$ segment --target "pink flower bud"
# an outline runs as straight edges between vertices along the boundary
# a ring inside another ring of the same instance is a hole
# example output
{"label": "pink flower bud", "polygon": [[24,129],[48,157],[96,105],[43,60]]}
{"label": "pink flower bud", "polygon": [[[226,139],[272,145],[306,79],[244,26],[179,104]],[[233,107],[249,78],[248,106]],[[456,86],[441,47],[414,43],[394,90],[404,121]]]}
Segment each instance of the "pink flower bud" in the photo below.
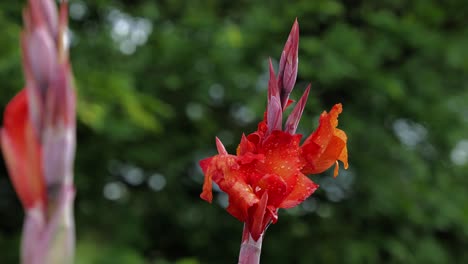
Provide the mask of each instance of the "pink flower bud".
{"label": "pink flower bud", "polygon": [[216,137],[216,144],[218,153],[222,155],[228,154],[223,144],[219,139],[220,138]]}
{"label": "pink flower bud", "polygon": [[306,89],[303,95],[289,116],[286,122],[284,131],[291,134],[295,134],[298,125],[302,115],[304,109],[306,104],[310,89],[310,84],[309,84]]}
{"label": "pink flower bud", "polygon": [[[55,39],[57,38],[58,32],[58,26],[59,28],[58,21],[57,8],[54,0],[38,0],[39,4],[41,8],[43,19],[45,20],[48,27],[48,30]],[[37,0],[33,0],[29,2],[33,2]]]}
{"label": "pink flower bud", "polygon": [[298,56],[299,34],[299,25],[296,19],[293,25],[282,53],[279,66],[278,79],[278,86],[280,91],[281,99],[281,104],[284,109],[287,105],[288,99],[296,81],[298,68]]}
{"label": "pink flower bud", "polygon": [[281,130],[282,128],[282,110],[280,102],[278,98],[276,97],[272,97],[268,105],[267,109],[267,120],[268,130],[270,133],[275,130]]}
{"label": "pink flower bud", "polygon": [[269,73],[270,77],[268,84],[268,100],[269,100],[273,97],[278,97],[276,98],[280,99],[280,95],[278,87],[277,81],[273,67],[271,59],[269,59]]}
{"label": "pink flower bud", "polygon": [[75,118],[75,94],[71,82],[70,70],[68,64],[64,64],[58,66],[53,79],[48,87],[45,102],[46,100],[44,127],[56,127],[61,126],[66,128],[74,124]]}
{"label": "pink flower bud", "polygon": [[36,83],[36,89],[39,89],[42,96],[45,96],[46,91],[54,74],[57,70],[57,54],[56,47],[50,34],[44,27],[39,27],[32,32],[25,40],[27,43],[27,57],[29,60],[29,64],[32,76]]}

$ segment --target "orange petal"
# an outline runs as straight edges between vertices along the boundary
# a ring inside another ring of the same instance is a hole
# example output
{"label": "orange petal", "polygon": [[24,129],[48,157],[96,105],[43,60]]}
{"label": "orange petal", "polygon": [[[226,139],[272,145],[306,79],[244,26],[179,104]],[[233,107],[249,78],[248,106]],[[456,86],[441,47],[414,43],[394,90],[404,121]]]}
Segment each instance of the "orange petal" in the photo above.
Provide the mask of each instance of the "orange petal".
{"label": "orange petal", "polygon": [[[341,154],[339,155],[338,160],[342,161],[345,169],[348,169],[348,158],[347,147],[345,146],[342,150]],[[334,171],[334,176],[335,178],[338,174],[339,169],[339,165],[338,161],[336,161],[336,165]]]}
{"label": "orange petal", "polygon": [[303,174],[301,172],[298,176],[297,182],[293,190],[279,206],[281,208],[291,208],[297,206],[310,196],[319,186],[312,181],[307,177]]}
{"label": "orange petal", "polygon": [[45,186],[42,167],[42,160],[40,146],[29,118],[27,95],[26,90],[23,89],[20,93],[13,98],[7,106],[4,115],[4,126],[0,134],[3,152],[8,170],[15,189],[23,205],[26,209],[34,207],[38,205],[45,205],[46,196],[45,191]]}
{"label": "orange petal", "polygon": [[213,158],[211,157],[207,158],[200,161],[199,164],[205,176],[202,193],[200,195],[201,198],[209,202],[210,204],[212,201],[213,196],[212,193],[212,174],[207,172]]}
{"label": "orange petal", "polygon": [[328,114],[325,111],[321,116],[319,126],[315,132],[310,136],[306,140],[302,146],[303,157],[306,162],[306,164],[302,172],[306,174],[315,174],[320,173],[326,170],[336,163],[337,160],[341,160],[345,164],[345,168],[347,168],[347,151],[346,144],[347,138],[345,132],[336,128],[338,124],[338,116],[342,111],[341,104],[336,104]]}

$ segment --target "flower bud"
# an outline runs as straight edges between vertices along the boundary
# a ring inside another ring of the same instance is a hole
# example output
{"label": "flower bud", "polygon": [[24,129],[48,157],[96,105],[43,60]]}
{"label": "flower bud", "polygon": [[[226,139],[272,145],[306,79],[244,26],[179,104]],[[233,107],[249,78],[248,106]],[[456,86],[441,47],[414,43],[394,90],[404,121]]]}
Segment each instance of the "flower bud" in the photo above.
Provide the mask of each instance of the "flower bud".
{"label": "flower bud", "polygon": [[298,57],[299,35],[299,25],[296,18],[283,50],[280,61],[279,65],[278,80],[278,87],[280,92],[281,98],[281,104],[284,109],[287,105],[288,99],[296,81],[298,68]]}

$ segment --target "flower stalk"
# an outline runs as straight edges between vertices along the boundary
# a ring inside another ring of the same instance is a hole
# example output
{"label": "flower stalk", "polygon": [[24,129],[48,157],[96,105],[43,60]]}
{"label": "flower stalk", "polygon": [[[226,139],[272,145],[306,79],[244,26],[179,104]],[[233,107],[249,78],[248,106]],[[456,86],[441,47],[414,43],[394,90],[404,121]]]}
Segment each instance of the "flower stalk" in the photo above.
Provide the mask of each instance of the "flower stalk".
{"label": "flower stalk", "polygon": [[260,234],[260,237],[256,240],[253,239],[251,235],[249,230],[248,225],[245,224],[244,226],[241,245],[239,256],[239,260],[238,264],[258,264],[260,261],[261,250],[264,233]]}
{"label": "flower stalk", "polygon": [[310,174],[319,174],[335,165],[333,176],[338,176],[339,160],[348,169],[347,137],[344,131],[338,128],[338,117],[342,110],[342,104],[335,104],[328,114],[325,110],[320,116],[318,128],[301,143],[302,134],[295,134],[311,89],[309,84],[303,94],[290,113],[283,127],[284,112],[293,102],[289,97],[297,79],[299,34],[299,25],[296,19],[294,23],[282,53],[277,76],[270,60],[267,102],[265,114],[256,131],[242,136],[235,155],[228,153],[220,140],[216,138],[217,155],[203,159],[199,163],[205,177],[201,198],[209,202],[213,200],[212,187],[214,181],[229,198],[228,212],[244,224],[244,228],[239,260],[243,264],[255,264],[259,263],[262,242],[265,231],[270,224],[275,224],[278,219],[278,210],[292,208],[298,205],[314,193],[319,186],[306,176]]}
{"label": "flower stalk", "polygon": [[21,264],[62,264],[73,263],[75,243],[73,208],[75,192],[73,181],[73,164],[75,152],[75,111],[76,101],[72,81],[72,75],[68,55],[67,31],[68,9],[66,1],[62,1],[58,9],[54,0],[29,0],[23,11],[24,28],[21,36],[22,60],[26,86],[8,104],[5,110],[3,126],[0,131],[1,147],[12,183],[25,211],[25,215],[21,246]]}

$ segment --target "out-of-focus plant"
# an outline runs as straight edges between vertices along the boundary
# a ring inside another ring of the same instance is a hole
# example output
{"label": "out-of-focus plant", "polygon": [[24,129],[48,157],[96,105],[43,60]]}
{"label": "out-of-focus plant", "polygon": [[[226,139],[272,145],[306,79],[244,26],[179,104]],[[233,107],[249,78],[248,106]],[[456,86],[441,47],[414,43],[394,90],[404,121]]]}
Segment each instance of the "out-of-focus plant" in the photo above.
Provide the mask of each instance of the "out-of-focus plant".
{"label": "out-of-focus plant", "polygon": [[74,192],[73,179],[73,163],[75,152],[75,94],[72,82],[72,77],[68,55],[68,37],[67,33],[68,5],[63,1],[58,10],[53,0],[30,0],[23,13],[24,27],[21,38],[23,64],[26,86],[7,105],[4,115],[4,123],[1,132],[1,145],[11,180],[25,210],[25,217],[21,248],[21,263],[26,264],[61,264],[73,262],[75,242],[73,211]]}
{"label": "out-of-focus plant", "polygon": [[236,218],[245,223],[239,259],[239,264],[252,264],[259,263],[263,236],[267,227],[278,220],[278,210],[282,208],[287,209],[299,205],[317,189],[318,185],[309,179],[305,174],[318,174],[335,165],[334,176],[338,174],[338,159],[344,163],[345,168],[348,168],[347,137],[345,132],[337,128],[338,122],[338,116],[342,110],[341,104],[335,105],[329,113],[323,112],[320,119],[318,128],[300,145],[302,135],[295,133],[304,109],[310,89],[309,85],[287,119],[284,128],[282,124],[284,111],[292,102],[289,97],[297,78],[299,34],[299,26],[296,19],[283,50],[279,66],[278,76],[276,76],[270,60],[270,78],[268,84],[268,101],[264,119],[259,124],[257,130],[247,136],[243,135],[235,156],[228,154],[220,140],[216,139],[218,155],[200,161],[200,165],[205,175],[205,180],[201,197],[208,202],[212,201],[212,184],[213,180],[229,197],[229,205],[226,210]]}

